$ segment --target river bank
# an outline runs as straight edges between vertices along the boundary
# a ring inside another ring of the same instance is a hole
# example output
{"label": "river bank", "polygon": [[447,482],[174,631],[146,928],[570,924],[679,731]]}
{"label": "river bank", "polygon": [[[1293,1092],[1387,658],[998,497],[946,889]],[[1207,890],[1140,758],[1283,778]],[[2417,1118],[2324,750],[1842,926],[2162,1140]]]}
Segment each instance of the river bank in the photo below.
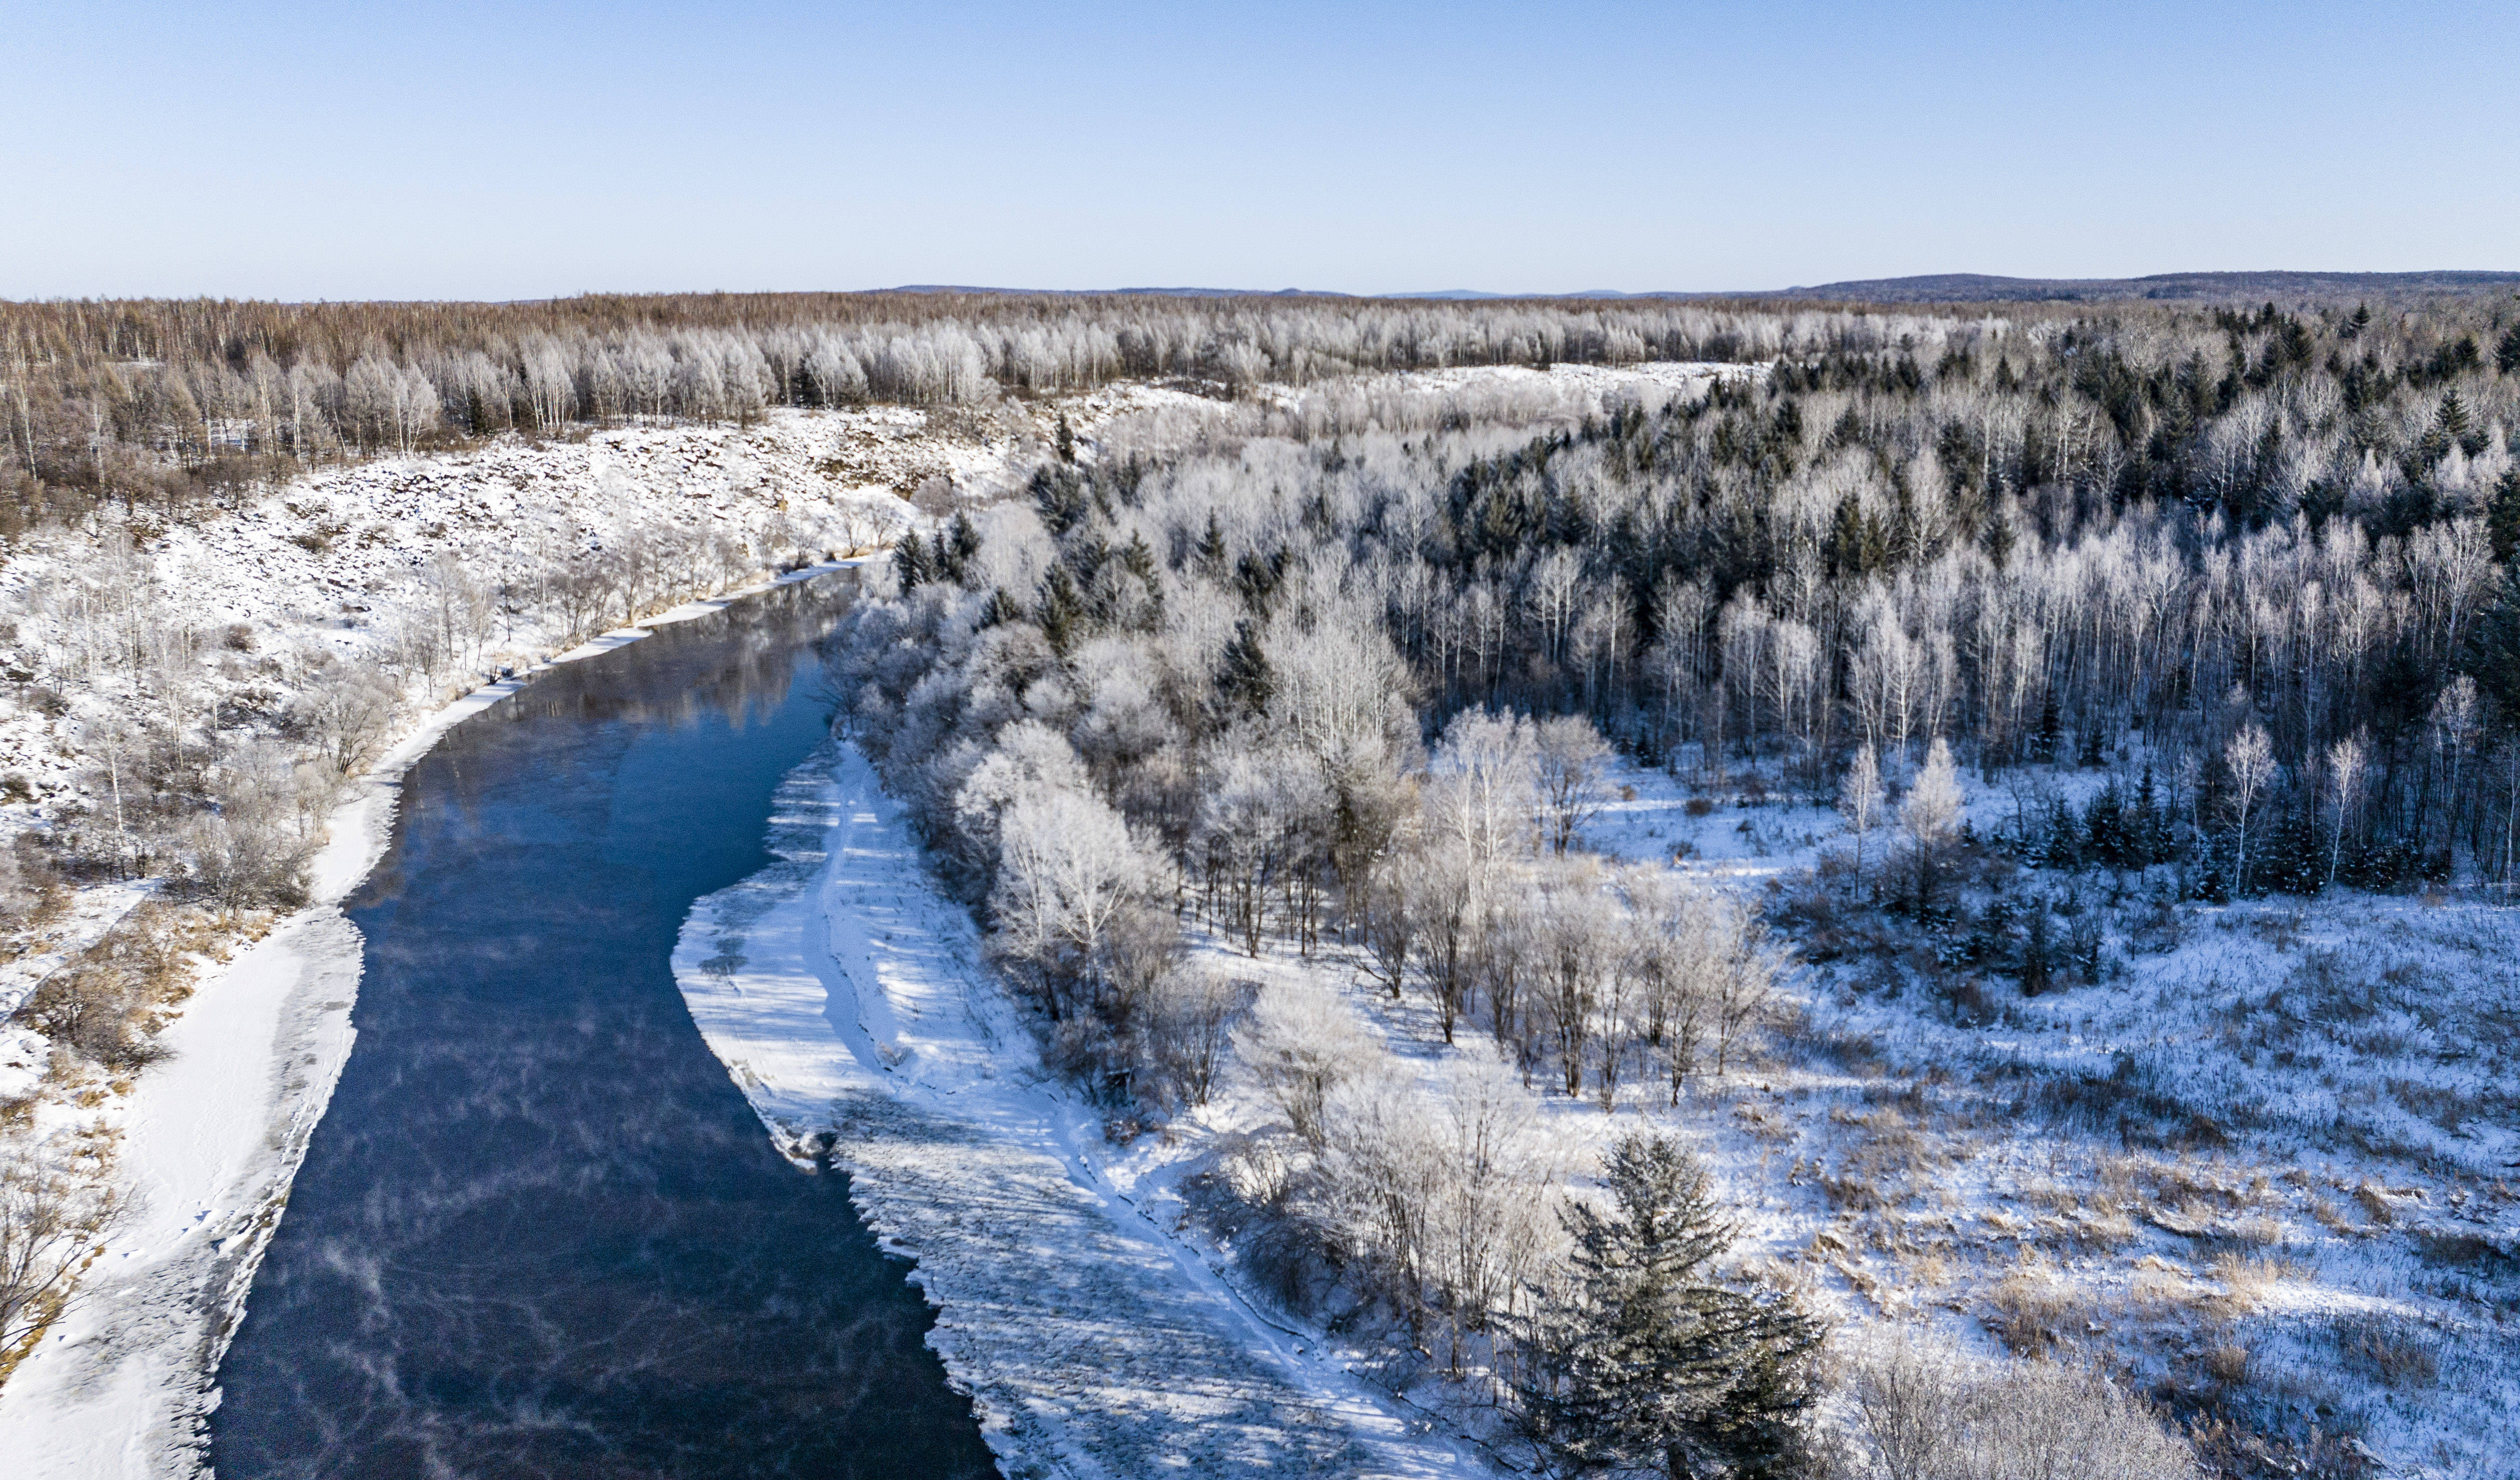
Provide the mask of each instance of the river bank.
{"label": "river bank", "polygon": [[1388,1406],[1304,1338],[1260,1319],[1186,1245],[1100,1178],[1101,1119],[1040,1066],[1033,1038],[982,970],[968,915],[930,887],[917,844],[865,760],[843,742],[789,776],[779,796],[770,845],[780,864],[695,906],[674,958],[676,979],[703,1035],[789,1158],[808,1165],[824,1152],[850,1174],[852,1198],[887,1246],[918,1258],[916,1278],[939,1313],[929,1340],[973,1403],[1007,1475],[1278,1474],[1476,1475],[1487,1466]]}
{"label": "river bank", "polygon": [[206,1418],[218,1402],[213,1380],[312,1135],[350,1054],[364,942],[341,904],[368,876],[389,845],[405,775],[455,727],[528,688],[538,673],[615,650],[661,626],[710,615],[749,597],[858,563],[838,561],[681,606],[593,640],[518,678],[480,689],[435,712],[359,780],[329,821],[329,839],[311,871],[311,902],[203,979],[160,1041],[170,1057],[139,1078],[121,1110],[116,1172],[134,1193],[129,1212],[82,1281],[78,1298],[0,1389],[0,1452],[11,1474],[37,1480],[136,1480],[196,1474],[206,1460]]}

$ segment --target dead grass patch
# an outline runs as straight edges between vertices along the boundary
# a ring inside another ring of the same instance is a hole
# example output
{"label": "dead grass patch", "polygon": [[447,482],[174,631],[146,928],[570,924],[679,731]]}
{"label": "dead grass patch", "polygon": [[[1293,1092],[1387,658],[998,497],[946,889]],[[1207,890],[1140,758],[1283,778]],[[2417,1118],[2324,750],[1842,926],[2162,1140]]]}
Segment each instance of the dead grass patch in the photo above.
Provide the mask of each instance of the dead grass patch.
{"label": "dead grass patch", "polygon": [[2024,1357],[2051,1355],[2089,1323],[2090,1302],[2086,1294],[2065,1281],[2050,1263],[2027,1250],[2023,1257],[1988,1294],[1983,1321],[2011,1353]]}
{"label": "dead grass patch", "polygon": [[2415,1321],[2390,1314],[2370,1313],[2339,1318],[2331,1330],[2339,1362],[2346,1369],[2397,1391],[2429,1388],[2439,1381],[2445,1342],[2441,1334]]}

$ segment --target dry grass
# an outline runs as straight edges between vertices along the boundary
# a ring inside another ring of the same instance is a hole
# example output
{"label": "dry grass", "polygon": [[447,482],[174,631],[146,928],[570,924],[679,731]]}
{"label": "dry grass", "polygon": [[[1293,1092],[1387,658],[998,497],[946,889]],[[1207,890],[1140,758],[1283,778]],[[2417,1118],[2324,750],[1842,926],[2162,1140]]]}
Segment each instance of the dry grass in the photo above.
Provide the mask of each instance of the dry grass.
{"label": "dry grass", "polygon": [[2144,1319],[2185,1321],[2199,1310],[2206,1296],[2191,1276],[2156,1256],[2147,1256],[2138,1262],[2130,1283],[2129,1304],[2132,1310]]}
{"label": "dry grass", "polygon": [[2223,1318],[2230,1319],[2249,1314],[2265,1307],[2270,1287],[2283,1280],[2309,1278],[2311,1272],[2305,1267],[2278,1256],[2226,1252],[2214,1257],[2207,1273],[2224,1287],[2221,1293],[2206,1300],[2206,1309]]}
{"label": "dry grass", "polygon": [[1831,1112],[1830,1121],[1863,1133],[1840,1158],[1837,1173],[1817,1179],[1832,1206],[1842,1209],[1881,1209],[1904,1205],[1917,1197],[1920,1184],[1952,1163],[1939,1141],[1895,1103],[1858,1114],[1842,1105]]}
{"label": "dry grass", "polygon": [[2373,1313],[2341,1318],[2334,1324],[2332,1334],[2340,1364],[2348,1370],[2397,1391],[2428,1388],[2438,1382],[2446,1343],[2440,1333],[2407,1318]]}
{"label": "dry grass", "polygon": [[2066,1282],[2049,1263],[2034,1251],[2025,1250],[2021,1259],[1988,1294],[1984,1322],[2009,1351],[2019,1356],[2048,1356],[2082,1332],[2090,1322],[2088,1295]]}

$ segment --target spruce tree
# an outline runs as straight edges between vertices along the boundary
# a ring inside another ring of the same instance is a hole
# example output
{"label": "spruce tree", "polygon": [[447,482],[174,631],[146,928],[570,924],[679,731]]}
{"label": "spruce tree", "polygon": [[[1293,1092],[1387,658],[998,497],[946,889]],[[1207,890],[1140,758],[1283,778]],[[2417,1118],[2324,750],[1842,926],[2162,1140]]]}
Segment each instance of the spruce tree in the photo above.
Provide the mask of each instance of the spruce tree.
{"label": "spruce tree", "polygon": [[1712,1204],[1706,1171],[1688,1151],[1667,1136],[1630,1135],[1615,1145],[1604,1174],[1615,1207],[1607,1215],[1572,1202],[1563,1215],[1573,1242],[1574,1287],[1551,1299],[1533,1324],[1531,1370],[1522,1390],[1531,1433],[1567,1470],[1652,1469],[1679,1480],[1775,1475],[1791,1465],[1800,1452],[1803,1418],[1818,1395],[1811,1368],[1822,1328],[1782,1293],[1751,1292],[1719,1281],[1710,1266],[1735,1235]]}
{"label": "spruce tree", "polygon": [[2489,537],[2495,560],[2508,566],[2516,550],[2520,548],[2520,467],[2505,471],[2497,483],[2487,516]]}
{"label": "spruce tree", "polygon": [[2503,724],[2520,727],[2520,567],[2507,572],[2497,599],[2484,609],[2469,630],[2460,665],[2474,680]]}
{"label": "spruce tree", "polygon": [[2050,959],[2052,952],[2048,920],[2048,909],[2044,900],[2035,904],[2030,911],[2027,937],[2024,944],[2020,974],[2021,990],[2025,997],[2040,996],[2053,985]]}
{"label": "spruce tree", "polygon": [[924,543],[916,528],[906,532],[896,546],[893,555],[893,569],[900,588],[905,594],[930,578],[931,572]]}

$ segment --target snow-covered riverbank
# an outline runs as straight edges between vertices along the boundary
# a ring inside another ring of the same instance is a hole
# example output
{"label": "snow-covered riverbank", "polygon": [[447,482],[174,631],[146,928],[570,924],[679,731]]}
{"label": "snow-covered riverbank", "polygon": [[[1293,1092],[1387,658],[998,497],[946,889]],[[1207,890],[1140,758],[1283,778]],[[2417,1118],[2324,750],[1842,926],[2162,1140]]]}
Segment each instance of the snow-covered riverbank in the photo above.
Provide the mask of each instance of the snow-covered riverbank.
{"label": "snow-covered riverbank", "polygon": [[782,863],[696,906],[674,958],[676,974],[702,1033],[788,1154],[807,1164],[824,1145],[852,1178],[852,1195],[886,1245],[920,1260],[915,1278],[939,1311],[930,1341],[976,1407],[1010,1476],[1195,1473],[1464,1475],[1488,1472],[1474,1456],[1399,1413],[1340,1369],[1339,1358],[1250,1311],[1198,1257],[1096,1174],[1102,1144],[1098,1117],[1041,1068],[1032,1038],[979,966],[976,935],[965,912],[930,888],[918,846],[863,757],[845,745],[796,771],[781,793],[770,844]]}
{"label": "snow-covered riverbank", "polygon": [[[202,982],[182,1014],[159,1038],[171,1057],[143,1076],[119,1105],[116,1171],[132,1191],[131,1211],[85,1278],[79,1300],[0,1389],[0,1471],[28,1480],[151,1480],[196,1474],[206,1458],[205,1417],[217,1402],[212,1380],[306,1147],[354,1042],[351,1014],[361,973],[363,938],[339,909],[389,846],[402,777],[449,729],[524,688],[532,675],[478,690],[433,714],[361,780],[330,822],[330,840],[312,870],[312,902]],[[855,564],[845,561],[809,567],[766,584],[683,605],[562,653],[555,662],[576,661],[636,642],[654,626],[709,614],[748,595]]]}

